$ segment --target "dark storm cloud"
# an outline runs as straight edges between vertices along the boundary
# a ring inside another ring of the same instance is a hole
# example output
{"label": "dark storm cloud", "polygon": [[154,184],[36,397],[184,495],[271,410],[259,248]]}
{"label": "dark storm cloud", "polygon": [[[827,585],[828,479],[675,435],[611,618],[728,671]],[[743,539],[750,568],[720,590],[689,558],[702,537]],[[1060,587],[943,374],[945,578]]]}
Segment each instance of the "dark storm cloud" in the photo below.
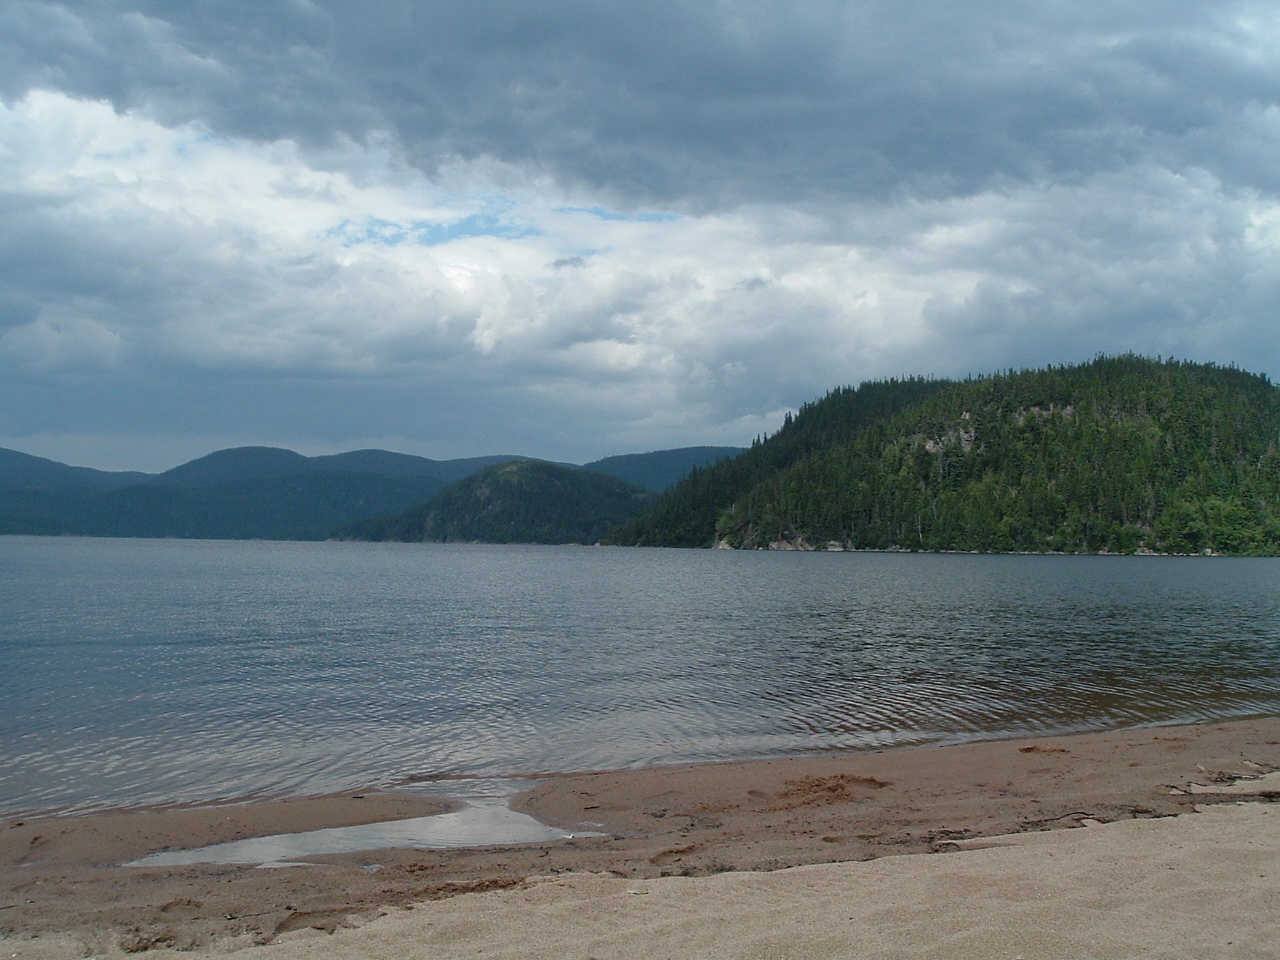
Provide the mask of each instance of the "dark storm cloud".
{"label": "dark storm cloud", "polygon": [[1171,167],[1203,166],[1224,182],[1275,189],[1278,174],[1263,150],[1251,149],[1240,119],[1259,115],[1280,100],[1280,71],[1270,55],[1275,20],[1265,4],[1168,3],[1157,11],[1127,3],[742,3],[308,2],[10,4],[3,27],[6,95],[11,98],[36,85],[109,100],[120,109],[144,108],[172,123],[197,119],[226,134],[324,145],[340,134],[360,139],[385,131],[427,172],[452,159],[485,155],[543,170],[563,182],[603,189],[625,204],[666,204],[694,211],[753,202],[964,194],[1007,183],[1081,176],[1153,155]]}

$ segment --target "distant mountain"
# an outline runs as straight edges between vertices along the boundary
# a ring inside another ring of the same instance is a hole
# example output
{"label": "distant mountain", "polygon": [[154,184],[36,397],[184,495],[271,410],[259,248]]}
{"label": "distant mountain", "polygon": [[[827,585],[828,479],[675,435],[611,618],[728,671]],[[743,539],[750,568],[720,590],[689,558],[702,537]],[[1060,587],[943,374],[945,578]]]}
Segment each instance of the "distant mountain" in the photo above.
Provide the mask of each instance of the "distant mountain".
{"label": "distant mountain", "polygon": [[495,455],[442,461],[383,450],[361,450],[341,454],[311,457],[310,462],[312,469],[325,471],[374,473],[386,476],[430,476],[447,484],[462,479],[490,465],[531,458],[513,455]]}
{"label": "distant mountain", "polygon": [[59,487],[63,488],[93,490],[108,490],[147,480],[149,475],[137,472],[112,472],[83,467],[70,466],[51,460],[0,447],[0,484],[38,488]]}
{"label": "distant mountain", "polygon": [[796,549],[817,548],[1062,552],[1280,554],[1280,390],[1265,378],[1231,367],[1127,357],[1099,357],[1090,363],[1002,374],[959,382],[917,379],[873,382],[835,391],[785,421],[781,429],[739,456],[695,473],[662,495],[648,512],[609,535],[617,543]]}
{"label": "distant mountain", "polygon": [[742,453],[744,448],[719,446],[699,446],[644,453],[613,456],[585,464],[584,469],[606,474],[654,492],[662,492],[688,476],[693,469],[706,467],[718,461]]}
{"label": "distant mountain", "polygon": [[0,533],[65,534],[90,536],[323,540],[333,529],[356,519],[396,511],[429,498],[444,485],[437,479],[425,477],[383,477],[367,474],[309,473],[294,476],[232,481],[212,489],[140,484],[107,491],[0,488]]}
{"label": "distant mountain", "polygon": [[609,528],[637,514],[653,499],[650,493],[612,477],[584,469],[538,461],[515,461],[487,468],[448,487],[426,504],[395,516],[359,522],[338,532],[341,539],[443,542],[538,543],[596,543]]}
{"label": "distant mountain", "polygon": [[310,458],[283,448],[250,446],[220,450],[151,477],[147,482],[161,486],[185,488],[213,488],[229,482],[273,478],[302,474],[311,471]]}
{"label": "distant mountain", "polygon": [[152,477],[147,481],[163,486],[210,488],[234,481],[287,477],[310,473],[361,473],[392,477],[429,477],[448,484],[492,464],[527,458],[512,456],[492,456],[442,461],[406,454],[373,449],[310,457],[282,448],[252,446],[226,449],[212,453]]}
{"label": "distant mountain", "polygon": [[396,512],[429,499],[472,461],[438,461],[402,454],[373,450],[311,458],[283,448],[245,447],[218,451],[160,474],[114,473],[69,466],[0,448],[0,533],[65,534],[96,536],[238,539],[324,539],[333,529],[356,520]]}
{"label": "distant mountain", "polygon": [[[362,519],[393,514],[424,503],[447,486],[492,465],[529,460],[525,457],[498,455],[441,461],[373,448],[311,458],[284,448],[255,446],[220,450],[161,473],[113,472],[70,466],[0,447],[0,534],[279,539],[323,539],[336,529]],[[603,463],[635,475],[651,486],[688,471],[688,464],[714,459],[722,448],[695,448],[611,458]],[[580,469],[564,463],[556,466],[571,471]]]}

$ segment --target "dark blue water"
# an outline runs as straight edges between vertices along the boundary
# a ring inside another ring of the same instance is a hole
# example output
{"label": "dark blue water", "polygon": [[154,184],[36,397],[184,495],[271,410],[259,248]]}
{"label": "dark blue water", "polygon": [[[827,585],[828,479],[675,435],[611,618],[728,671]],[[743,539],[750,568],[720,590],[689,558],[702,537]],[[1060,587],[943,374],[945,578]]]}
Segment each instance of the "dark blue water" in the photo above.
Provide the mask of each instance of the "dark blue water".
{"label": "dark blue water", "polygon": [[0,810],[75,809],[277,794],[307,794],[451,775],[517,775],[1280,713],[1280,560],[865,554],[789,554],[592,548],[0,538]]}

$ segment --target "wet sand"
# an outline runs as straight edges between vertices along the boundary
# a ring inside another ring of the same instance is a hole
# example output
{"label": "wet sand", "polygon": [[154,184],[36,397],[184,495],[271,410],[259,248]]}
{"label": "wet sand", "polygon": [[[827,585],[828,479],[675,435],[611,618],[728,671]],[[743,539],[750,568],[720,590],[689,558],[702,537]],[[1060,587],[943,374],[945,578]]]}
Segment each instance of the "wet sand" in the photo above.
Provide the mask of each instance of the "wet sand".
{"label": "wet sand", "polygon": [[[671,956],[1280,956],[1280,809],[1268,803],[1279,791],[1280,720],[1270,719],[1166,728],[543,778],[513,806],[555,826],[605,834],[532,845],[443,850],[385,850],[307,858],[317,866],[271,870],[239,865],[132,868],[119,865],[164,848],[193,847],[251,836],[428,815],[448,805],[428,798],[381,794],[4,822],[0,827],[0,945],[15,958],[115,956],[151,949],[218,953],[263,944],[261,956],[456,956],[463,952],[493,956]],[[1204,941],[1179,953],[1175,936]]]}

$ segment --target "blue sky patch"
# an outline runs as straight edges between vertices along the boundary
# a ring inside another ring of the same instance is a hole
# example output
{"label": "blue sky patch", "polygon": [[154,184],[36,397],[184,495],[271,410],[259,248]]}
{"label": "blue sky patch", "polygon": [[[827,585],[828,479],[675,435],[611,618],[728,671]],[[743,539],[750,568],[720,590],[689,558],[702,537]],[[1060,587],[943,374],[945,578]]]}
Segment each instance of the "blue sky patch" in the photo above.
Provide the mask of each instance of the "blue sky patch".
{"label": "blue sky patch", "polygon": [[345,245],[375,244],[393,246],[408,243],[418,245],[433,246],[468,237],[492,236],[507,239],[518,239],[542,234],[536,228],[487,214],[477,214],[448,222],[436,222],[417,221],[405,224],[372,217],[359,222],[347,220],[328,231],[328,236],[340,238]]}
{"label": "blue sky patch", "polygon": [[630,214],[618,213],[597,205],[589,207],[564,206],[556,208],[557,212],[568,213],[586,213],[605,221],[648,222],[667,222],[676,221],[681,219],[680,215],[650,211],[641,211]]}

